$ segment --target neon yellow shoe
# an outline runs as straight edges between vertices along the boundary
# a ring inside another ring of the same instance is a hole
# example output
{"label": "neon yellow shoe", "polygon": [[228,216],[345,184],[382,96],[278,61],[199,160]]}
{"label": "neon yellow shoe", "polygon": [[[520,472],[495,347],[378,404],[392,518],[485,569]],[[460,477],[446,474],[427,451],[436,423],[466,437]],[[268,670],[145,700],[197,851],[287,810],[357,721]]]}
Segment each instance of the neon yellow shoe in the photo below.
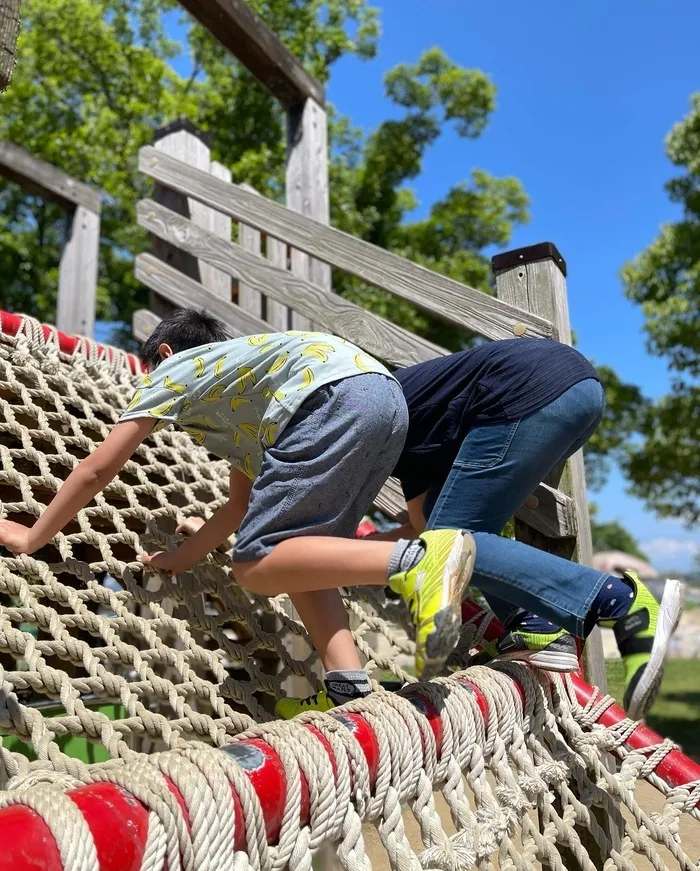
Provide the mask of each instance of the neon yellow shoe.
{"label": "neon yellow shoe", "polygon": [[625,690],[623,703],[628,716],[634,720],[643,719],[652,706],[661,683],[668,644],[680,620],[685,594],[685,585],[677,580],[667,580],[660,605],[650,591],[634,572],[628,571],[623,575],[631,584],[633,601],[628,612],[620,619],[599,621],[599,625],[613,629],[625,669]]}
{"label": "neon yellow shoe", "polygon": [[551,633],[540,633],[528,632],[520,628],[515,628],[499,637],[496,641],[484,643],[484,649],[491,659],[520,661],[541,669],[554,672],[567,673],[576,671],[579,667],[578,653],[576,639],[564,630],[555,627]]}
{"label": "neon yellow shoe", "polygon": [[425,553],[417,565],[406,572],[400,572],[390,577],[389,587],[401,595],[408,606],[416,631],[416,674],[427,679],[438,674],[459,640],[461,629],[461,602],[471,576],[475,550],[474,540],[469,533],[455,530],[435,530],[422,533],[419,538],[425,543]]}
{"label": "neon yellow shoe", "polygon": [[275,713],[279,718],[287,720],[295,717],[300,714],[312,711],[326,712],[332,709],[336,706],[323,689],[317,693],[304,699],[296,698],[284,698],[279,700],[275,706]]}

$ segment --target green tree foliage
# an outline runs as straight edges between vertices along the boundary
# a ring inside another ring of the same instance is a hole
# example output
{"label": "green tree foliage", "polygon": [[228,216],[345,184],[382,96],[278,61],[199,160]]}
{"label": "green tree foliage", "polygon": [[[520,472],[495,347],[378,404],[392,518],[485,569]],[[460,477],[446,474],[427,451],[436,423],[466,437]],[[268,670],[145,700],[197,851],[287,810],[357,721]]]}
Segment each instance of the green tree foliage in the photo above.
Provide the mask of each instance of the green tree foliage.
{"label": "green tree foliage", "polygon": [[597,518],[597,507],[594,503],[590,505],[592,538],[594,552],[617,550],[644,560],[649,559],[641,550],[637,539],[618,521],[600,522]]}
{"label": "green tree foliage", "polygon": [[[104,192],[98,298],[98,318],[129,323],[134,310],[147,304],[147,292],[133,277],[132,255],[149,247],[148,236],[135,225],[135,204],[151,187],[135,166],[138,148],[151,142],[155,129],[179,116],[185,116],[211,134],[213,156],[232,168],[234,181],[246,181],[271,198],[283,199],[285,156],[284,115],[275,100],[202,28],[188,19],[173,0],[24,0],[20,63],[0,114],[0,135]],[[330,107],[330,168],[331,218],[333,225],[491,294],[493,288],[487,251],[508,245],[513,227],[528,220],[528,199],[517,179],[495,177],[478,168],[445,192],[419,220],[411,217],[418,204],[409,184],[421,173],[424,156],[448,127],[466,142],[481,135],[495,107],[495,85],[484,72],[455,65],[441,50],[432,47],[412,63],[400,64],[385,75],[385,92],[394,105],[393,116],[365,135]],[[60,209],[11,185],[0,185],[0,263],[4,279],[3,306],[51,321],[55,318],[57,268],[65,221]],[[254,9],[315,76],[326,83],[334,63],[343,56],[373,57],[379,30],[378,13],[363,0],[249,0]],[[453,350],[466,346],[470,337],[403,302],[346,276],[334,274],[334,290]],[[617,457],[632,426],[637,395],[606,369],[610,410],[586,457],[595,483],[605,475],[605,456]],[[182,45],[167,35],[178,18],[186,22]],[[186,52],[190,60],[188,76],[179,75],[173,65]]]}
{"label": "green tree foliage", "polygon": [[700,374],[700,96],[700,92],[691,99],[691,112],[672,129],[666,143],[668,157],[684,173],[668,181],[666,188],[671,200],[681,207],[681,215],[678,221],[663,225],[659,235],[645,251],[622,269],[628,297],[641,305],[646,319],[647,347],[651,353],[665,358],[674,377],[671,392],[645,409],[641,426],[643,441],[629,451],[624,468],[632,483],[633,492],[661,515],[680,517],[690,524],[700,519],[700,386],[697,381]]}

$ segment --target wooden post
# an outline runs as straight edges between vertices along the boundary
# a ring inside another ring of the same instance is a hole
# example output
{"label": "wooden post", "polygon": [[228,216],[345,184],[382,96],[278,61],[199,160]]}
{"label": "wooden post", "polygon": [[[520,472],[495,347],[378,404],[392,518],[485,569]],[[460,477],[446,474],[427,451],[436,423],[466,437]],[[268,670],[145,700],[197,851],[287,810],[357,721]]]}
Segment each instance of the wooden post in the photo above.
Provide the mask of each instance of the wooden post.
{"label": "wooden post", "polygon": [[[571,336],[566,289],[566,264],[553,244],[545,243],[495,256],[492,262],[496,278],[498,298],[550,320],[556,329],[559,341],[571,345]],[[575,558],[582,564],[591,565],[593,554],[582,451],[578,451],[567,463],[564,469],[555,470],[545,483],[555,487],[559,487],[573,498],[576,508],[578,535],[577,539],[566,538],[528,541],[566,558]],[[601,635],[597,628],[588,639],[584,653],[585,676],[588,681],[606,691],[607,685]],[[531,539],[530,529],[521,521],[516,520],[520,533]]]}
{"label": "wooden post", "polygon": [[58,329],[71,335],[93,336],[95,315],[97,281],[99,261],[100,217],[99,212],[78,204],[72,211],[67,213],[67,227],[66,238],[59,265],[56,325]]}
{"label": "wooden post", "polygon": [[[311,97],[289,108],[287,115],[287,148],[286,203],[289,208],[325,224],[329,224],[328,149],[327,140],[327,118],[325,109]],[[328,264],[310,258],[304,253],[291,248],[291,272],[305,278],[327,290],[331,290],[331,273]],[[292,312],[292,328],[297,329],[310,329],[311,321]]]}
{"label": "wooden post", "polygon": [[[195,168],[208,172],[225,181],[231,181],[231,172],[221,164],[210,161],[209,137],[186,119],[180,119],[156,131],[154,139],[155,148]],[[231,286],[231,277],[203,261],[200,261],[167,242],[154,238],[152,242],[153,254],[189,277],[199,282],[209,290],[230,300]],[[154,199],[174,211],[192,220],[195,224],[227,239],[231,240],[231,219],[220,212],[157,183],[154,192]],[[150,309],[162,318],[173,312],[173,306],[151,291]]]}
{"label": "wooden post", "polygon": [[[571,345],[571,335],[566,288],[566,262],[552,243],[542,243],[495,256],[492,260],[499,299],[550,320],[554,325],[559,341]],[[574,559],[585,565],[592,565],[592,543],[583,460],[583,453],[580,449],[563,467],[554,470],[545,483],[559,488],[574,500],[578,537],[550,538],[535,530],[516,516],[515,521],[516,539],[568,559]],[[607,692],[604,656],[600,631],[597,626],[587,640],[584,650],[584,672],[587,680]],[[603,813],[601,809],[594,809],[598,821],[617,849],[620,843],[620,835],[613,820]],[[602,867],[605,857],[601,857],[600,849],[588,832],[578,832],[596,867]],[[574,869],[578,865],[572,854],[568,860],[567,868]],[[515,325],[514,334],[521,334]]]}

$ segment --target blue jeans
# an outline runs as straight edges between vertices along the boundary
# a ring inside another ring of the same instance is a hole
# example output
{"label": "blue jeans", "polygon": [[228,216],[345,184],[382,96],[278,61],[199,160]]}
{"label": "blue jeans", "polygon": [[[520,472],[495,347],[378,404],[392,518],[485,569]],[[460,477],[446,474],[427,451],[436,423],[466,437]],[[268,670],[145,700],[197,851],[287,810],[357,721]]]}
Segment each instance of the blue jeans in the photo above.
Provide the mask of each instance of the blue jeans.
{"label": "blue jeans", "polygon": [[596,380],[587,378],[538,411],[513,422],[475,426],[468,433],[443,484],[433,486],[427,493],[423,508],[428,528],[462,528],[472,532],[477,545],[472,583],[481,591],[500,620],[505,623],[522,608],[545,618],[581,638],[592,628],[586,622],[592,603],[607,577],[595,570],[498,535],[505,525],[551,470],[581,448],[599,425],[605,406],[604,390]]}

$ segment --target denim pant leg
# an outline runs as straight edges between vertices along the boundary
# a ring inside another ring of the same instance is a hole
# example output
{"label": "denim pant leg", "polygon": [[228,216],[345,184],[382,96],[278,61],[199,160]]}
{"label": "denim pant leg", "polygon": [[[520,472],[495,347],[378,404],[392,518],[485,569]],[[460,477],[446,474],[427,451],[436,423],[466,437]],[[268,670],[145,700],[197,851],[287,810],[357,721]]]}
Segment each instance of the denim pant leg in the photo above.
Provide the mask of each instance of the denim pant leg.
{"label": "denim pant leg", "polygon": [[[547,607],[548,597],[554,596],[565,616],[571,612],[583,618],[602,581],[600,573],[578,575],[582,568],[515,542],[515,553],[508,547],[500,548],[500,543],[509,541],[496,535],[553,467],[562,462],[580,448],[596,429],[604,409],[604,391],[597,381],[591,379],[579,383],[539,411],[515,422],[475,427],[467,435],[444,484],[429,491],[424,506],[429,528],[465,528],[475,533],[477,552],[473,583],[483,592],[494,611],[504,623],[519,608],[525,608],[553,620],[554,611]],[[503,560],[515,559],[507,568],[499,562],[501,552]],[[556,622],[568,629],[572,624],[557,617]],[[525,562],[535,561],[534,567],[525,568]],[[553,579],[555,590],[548,589]],[[546,576],[554,571],[554,579]],[[548,558],[539,564],[539,557]]]}

